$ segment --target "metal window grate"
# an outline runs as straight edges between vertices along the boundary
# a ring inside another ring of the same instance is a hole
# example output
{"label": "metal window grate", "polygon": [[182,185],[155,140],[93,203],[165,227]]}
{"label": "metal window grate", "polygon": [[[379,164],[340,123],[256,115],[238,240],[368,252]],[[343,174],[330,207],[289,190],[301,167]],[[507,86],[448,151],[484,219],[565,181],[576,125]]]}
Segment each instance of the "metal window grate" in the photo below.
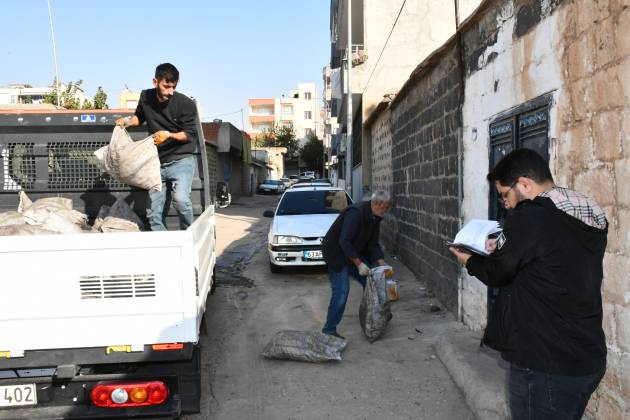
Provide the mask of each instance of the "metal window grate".
{"label": "metal window grate", "polygon": [[53,190],[82,189],[97,189],[126,188],[125,184],[117,181],[101,171],[98,167],[93,152],[99,148],[107,145],[107,142],[55,142],[47,144],[48,156],[48,189]]}
{"label": "metal window grate", "polygon": [[9,143],[5,146],[1,147],[1,154],[3,171],[2,178],[3,180],[2,187],[4,191],[11,191],[28,190],[33,188],[36,177],[35,155],[33,151],[34,143]]}
{"label": "metal window grate", "polygon": [[156,296],[156,283],[154,274],[133,274],[129,275],[90,276],[80,276],[79,281],[81,299],[127,298],[150,297]]}

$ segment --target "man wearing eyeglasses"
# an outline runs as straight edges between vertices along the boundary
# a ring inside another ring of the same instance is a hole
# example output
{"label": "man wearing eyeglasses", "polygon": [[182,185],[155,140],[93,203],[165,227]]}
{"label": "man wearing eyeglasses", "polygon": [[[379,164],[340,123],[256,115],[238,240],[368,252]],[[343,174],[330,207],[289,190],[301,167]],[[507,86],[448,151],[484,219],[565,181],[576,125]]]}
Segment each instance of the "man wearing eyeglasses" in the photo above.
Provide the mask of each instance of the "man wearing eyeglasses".
{"label": "man wearing eyeglasses", "polygon": [[578,192],[555,185],[548,166],[542,157],[532,150],[518,149],[505,156],[486,177],[494,185],[505,208],[512,210],[506,219],[501,235],[489,244],[490,256],[473,255],[454,248],[450,249],[460,263],[466,266],[468,273],[490,287],[500,288],[500,293],[492,308],[482,343],[501,352],[502,357],[511,363],[509,388],[511,419],[580,419],[592,394],[604,375],[606,364],[606,347],[602,321],[601,287],[603,272],[603,258],[607,241],[608,222],[602,209],[591,199]]}

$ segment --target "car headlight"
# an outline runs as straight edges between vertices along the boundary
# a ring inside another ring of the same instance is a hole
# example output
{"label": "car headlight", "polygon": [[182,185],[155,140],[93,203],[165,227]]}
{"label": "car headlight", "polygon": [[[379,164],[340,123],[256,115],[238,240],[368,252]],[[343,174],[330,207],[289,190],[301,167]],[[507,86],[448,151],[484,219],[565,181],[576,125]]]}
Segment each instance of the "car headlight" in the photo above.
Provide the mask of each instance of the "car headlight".
{"label": "car headlight", "polygon": [[299,244],[303,243],[303,242],[302,238],[294,236],[290,236],[276,235],[273,239],[273,243],[276,244],[289,244],[287,245]]}

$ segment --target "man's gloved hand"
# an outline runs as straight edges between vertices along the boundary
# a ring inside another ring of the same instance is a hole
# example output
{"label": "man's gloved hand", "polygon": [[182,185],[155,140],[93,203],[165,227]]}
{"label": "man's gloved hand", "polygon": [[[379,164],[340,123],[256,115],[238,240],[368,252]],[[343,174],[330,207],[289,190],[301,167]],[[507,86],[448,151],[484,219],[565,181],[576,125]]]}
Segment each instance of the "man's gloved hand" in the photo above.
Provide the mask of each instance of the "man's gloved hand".
{"label": "man's gloved hand", "polygon": [[115,125],[123,128],[127,128],[130,124],[131,120],[130,121],[130,117],[123,117],[125,118],[120,118],[115,121]]}
{"label": "man's gloved hand", "polygon": [[360,275],[363,276],[368,276],[370,273],[370,269],[366,264],[362,262],[357,268]]}
{"label": "man's gloved hand", "polygon": [[170,132],[166,131],[158,131],[152,135],[154,142],[155,145],[159,145],[165,142],[170,136]]}

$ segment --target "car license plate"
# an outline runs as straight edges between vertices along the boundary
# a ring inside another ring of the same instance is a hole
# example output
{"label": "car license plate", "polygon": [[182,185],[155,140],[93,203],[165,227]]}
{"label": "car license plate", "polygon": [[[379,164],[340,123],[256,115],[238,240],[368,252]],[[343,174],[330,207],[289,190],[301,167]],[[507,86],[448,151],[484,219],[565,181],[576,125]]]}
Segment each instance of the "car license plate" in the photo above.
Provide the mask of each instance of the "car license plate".
{"label": "car license plate", "polygon": [[317,250],[315,251],[304,251],[304,258],[307,259],[323,259],[322,251],[321,250]]}
{"label": "car license plate", "polygon": [[33,405],[37,404],[36,388],[35,384],[25,384],[21,385],[0,386],[0,407],[18,406],[27,405]]}

